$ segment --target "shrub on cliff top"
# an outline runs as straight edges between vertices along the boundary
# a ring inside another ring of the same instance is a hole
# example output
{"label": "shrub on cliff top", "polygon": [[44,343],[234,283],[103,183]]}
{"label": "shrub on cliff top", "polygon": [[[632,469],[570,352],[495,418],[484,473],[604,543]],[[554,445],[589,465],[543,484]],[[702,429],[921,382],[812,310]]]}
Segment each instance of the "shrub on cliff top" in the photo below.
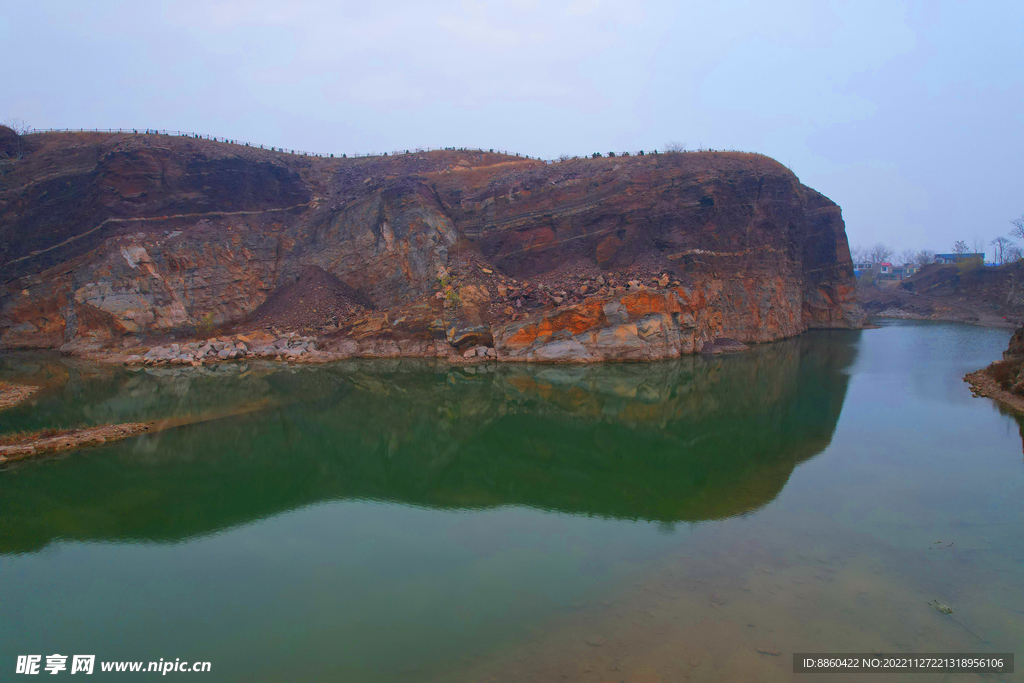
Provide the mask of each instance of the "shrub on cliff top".
{"label": "shrub on cliff top", "polygon": [[990,375],[1003,389],[1010,390],[1020,370],[1021,366],[1019,362],[1015,363],[1008,360],[1002,360],[991,364],[988,369]]}
{"label": "shrub on cliff top", "polygon": [[22,157],[24,152],[24,144],[22,138],[15,130],[8,126],[4,125],[0,125],[0,159],[17,159]]}
{"label": "shrub on cliff top", "polygon": [[3,122],[2,127],[11,130],[15,135],[20,136],[28,134],[32,129],[28,122],[23,119],[17,118],[8,118]]}
{"label": "shrub on cliff top", "polygon": [[962,274],[973,272],[983,267],[984,265],[981,257],[971,257],[958,260],[956,264],[958,271]]}

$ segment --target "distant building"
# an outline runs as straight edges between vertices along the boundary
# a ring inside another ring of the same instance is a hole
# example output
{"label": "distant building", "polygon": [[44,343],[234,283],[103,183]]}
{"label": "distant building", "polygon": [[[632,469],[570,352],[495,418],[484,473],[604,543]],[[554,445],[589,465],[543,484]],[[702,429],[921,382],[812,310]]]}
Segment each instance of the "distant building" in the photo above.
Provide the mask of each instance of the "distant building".
{"label": "distant building", "polygon": [[985,253],[966,253],[962,254],[949,253],[945,254],[935,254],[935,263],[944,264],[955,264],[961,261],[977,258],[981,260],[984,264],[985,257]]}
{"label": "distant building", "polygon": [[860,262],[854,264],[855,276],[859,278],[862,274],[870,272],[874,274],[874,279],[881,280],[902,280],[918,272],[919,266],[912,264],[908,264],[900,266],[896,266],[889,262],[880,262],[876,263],[868,262]]}
{"label": "distant building", "polygon": [[900,280],[910,277],[916,273],[921,268],[914,264],[906,264],[901,266],[896,266],[892,268],[891,279]]}

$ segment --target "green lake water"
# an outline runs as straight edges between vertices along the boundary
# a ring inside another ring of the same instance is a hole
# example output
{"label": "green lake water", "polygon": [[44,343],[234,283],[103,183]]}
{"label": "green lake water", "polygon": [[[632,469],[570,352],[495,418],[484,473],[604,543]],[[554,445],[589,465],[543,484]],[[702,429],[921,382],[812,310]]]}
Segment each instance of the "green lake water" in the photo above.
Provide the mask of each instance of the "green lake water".
{"label": "green lake water", "polygon": [[[643,364],[454,367],[417,360],[355,361],[324,366],[226,365],[214,370],[108,368],[42,354],[0,355],[0,378],[46,384],[28,403],[0,413],[0,432],[144,420],[172,420],[175,426],[128,440],[0,470],[0,680],[13,680],[18,654],[95,654],[98,661],[210,660],[211,674],[167,674],[221,681],[779,681],[807,679],[791,673],[791,652],[1014,652],[1024,657],[1024,471],[1021,425],[987,399],[974,398],[961,377],[999,357],[1010,332],[956,324],[892,322],[877,330],[814,332],[740,355]],[[907,675],[904,680],[939,681],[940,675]],[[952,616],[933,609],[933,599],[949,604]],[[869,680],[817,675],[816,680]],[[949,674],[947,682],[981,677]]]}

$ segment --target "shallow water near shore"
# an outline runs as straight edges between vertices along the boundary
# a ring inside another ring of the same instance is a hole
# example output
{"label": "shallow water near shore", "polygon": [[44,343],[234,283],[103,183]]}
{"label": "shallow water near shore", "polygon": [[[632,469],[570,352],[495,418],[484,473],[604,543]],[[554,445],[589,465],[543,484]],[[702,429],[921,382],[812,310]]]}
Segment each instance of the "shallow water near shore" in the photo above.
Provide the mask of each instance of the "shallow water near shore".
{"label": "shallow water near shore", "polygon": [[[226,365],[213,370],[109,368],[37,353],[0,356],[0,379],[45,381],[46,387],[21,406],[0,413],[0,432],[172,418],[189,424],[57,458],[23,463],[0,472],[0,670],[13,674],[17,654],[95,654],[98,660],[210,660],[214,681],[672,681],[793,680],[792,652],[1014,652],[1024,640],[1024,465],[1020,425],[988,399],[974,399],[961,377],[999,357],[1010,332],[957,324],[886,321],[878,330],[814,332],[740,355],[643,364],[454,367],[417,360],[353,361],[324,366]],[[954,608],[948,616],[928,604],[935,599]],[[948,674],[944,681],[981,680],[979,676]],[[868,680],[862,676],[817,676],[825,680]],[[914,675],[904,680],[939,680],[941,675]]]}

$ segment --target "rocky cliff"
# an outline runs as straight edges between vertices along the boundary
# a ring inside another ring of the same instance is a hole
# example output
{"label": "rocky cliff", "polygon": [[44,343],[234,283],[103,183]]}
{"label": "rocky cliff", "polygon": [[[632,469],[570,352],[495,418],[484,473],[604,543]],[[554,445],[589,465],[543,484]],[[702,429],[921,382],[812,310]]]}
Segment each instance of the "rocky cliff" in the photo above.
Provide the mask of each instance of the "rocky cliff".
{"label": "rocky cliff", "polygon": [[148,346],[162,339],[261,328],[277,335],[290,329],[318,336],[322,348],[344,355],[449,355],[487,346],[501,359],[543,361],[665,358],[712,348],[726,340],[758,343],[792,336],[810,328],[859,326],[849,250],[839,207],[803,184],[783,166],[761,155],[730,153],[680,153],[564,161],[554,164],[493,153],[453,150],[354,159],[307,157],[205,140],[154,135],[40,134],[22,138],[23,156],[0,167],[0,348],[63,348],[70,351]]}

